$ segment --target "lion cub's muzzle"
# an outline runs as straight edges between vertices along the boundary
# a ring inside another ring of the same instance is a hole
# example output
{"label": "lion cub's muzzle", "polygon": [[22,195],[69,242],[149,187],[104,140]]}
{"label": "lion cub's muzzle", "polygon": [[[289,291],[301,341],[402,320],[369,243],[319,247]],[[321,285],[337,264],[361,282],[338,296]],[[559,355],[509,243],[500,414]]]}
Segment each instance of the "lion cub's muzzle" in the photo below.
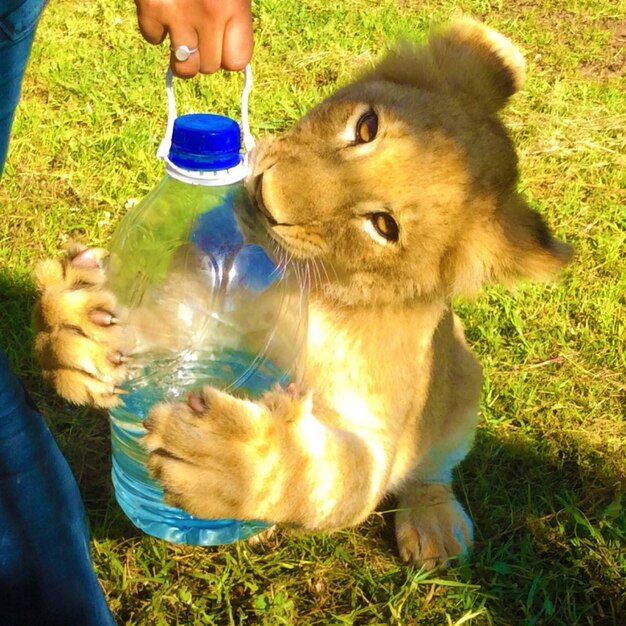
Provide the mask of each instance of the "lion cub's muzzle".
{"label": "lion cub's muzzle", "polygon": [[263,172],[254,177],[252,184],[253,188],[253,196],[254,202],[257,208],[268,221],[271,226],[277,225],[278,223],[265,204],[263,197]]}

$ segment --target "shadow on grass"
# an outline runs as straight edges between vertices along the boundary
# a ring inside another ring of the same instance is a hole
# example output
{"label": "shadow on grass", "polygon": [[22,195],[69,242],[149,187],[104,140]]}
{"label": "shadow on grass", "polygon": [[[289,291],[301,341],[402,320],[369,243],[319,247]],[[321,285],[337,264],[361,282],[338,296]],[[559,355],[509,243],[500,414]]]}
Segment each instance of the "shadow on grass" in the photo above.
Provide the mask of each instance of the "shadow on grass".
{"label": "shadow on grass", "polygon": [[[556,454],[546,451],[540,441],[522,436],[500,436],[483,427],[478,431],[474,448],[456,472],[455,492],[474,521],[475,543],[468,562],[435,576],[445,578],[452,577],[477,588],[475,602],[479,605],[483,602],[491,621],[476,621],[507,626],[540,624],[615,626],[621,625],[626,607],[626,515],[622,502],[624,495],[623,478],[605,470],[603,466],[585,469],[577,462],[575,445]],[[377,537],[389,544],[397,555],[393,526],[393,514],[384,513],[384,522],[376,531]],[[385,500],[380,511],[395,509],[395,502]],[[418,614],[409,616],[420,623]]]}
{"label": "shadow on grass", "polygon": [[36,297],[36,291],[29,276],[25,274],[10,274],[0,268],[0,346],[7,354],[15,371],[19,374],[22,379],[28,378],[30,382],[36,382],[33,375],[36,370],[31,348],[33,335],[31,328],[31,310]]}
{"label": "shadow on grass", "polygon": [[624,576],[625,516],[621,501],[624,485],[620,477],[606,471],[602,465],[586,469],[577,462],[575,444],[565,450],[549,452],[537,436],[502,436],[482,427],[478,432],[475,447],[460,468],[456,490],[468,508],[475,525],[475,545],[469,568],[469,582],[476,584],[490,597],[487,605],[500,624],[620,624],[626,607],[626,580]]}

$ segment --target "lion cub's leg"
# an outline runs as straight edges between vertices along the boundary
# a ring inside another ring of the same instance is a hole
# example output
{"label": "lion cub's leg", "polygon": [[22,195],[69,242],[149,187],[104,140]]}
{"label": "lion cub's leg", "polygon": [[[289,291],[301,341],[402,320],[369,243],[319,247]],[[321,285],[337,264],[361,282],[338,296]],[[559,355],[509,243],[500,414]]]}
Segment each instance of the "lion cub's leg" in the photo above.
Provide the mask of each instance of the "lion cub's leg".
{"label": "lion cub's leg", "polygon": [[471,547],[473,539],[473,527],[472,522],[453,493],[451,484],[453,467],[460,462],[471,448],[475,419],[468,419],[466,424],[469,428],[463,432],[452,433],[444,445],[435,447],[398,494],[398,509],[395,520],[397,542],[401,557],[405,560],[430,569],[438,565],[449,565],[451,558],[466,555]]}
{"label": "lion cub's leg", "polygon": [[446,565],[452,557],[466,555],[472,543],[472,522],[452,492],[451,484],[453,468],[466,456],[472,445],[478,417],[478,408],[482,382],[482,373],[480,365],[467,346],[461,324],[457,317],[453,316],[449,327],[441,326],[435,338],[435,358],[437,362],[429,401],[431,445],[428,453],[399,492],[399,509],[396,515],[396,534],[400,553],[403,559],[431,568],[440,564]]}
{"label": "lion cub's leg", "polygon": [[36,332],[35,350],[45,378],[50,380],[59,394],[71,402],[78,404],[91,404],[102,407],[110,407],[119,403],[119,385],[125,378],[124,358],[121,351],[121,330],[115,317],[116,302],[112,294],[104,289],[105,277],[102,260],[106,254],[106,250],[85,248],[74,244],[69,247],[62,258],[44,260],[36,267],[35,276],[40,295],[33,312],[33,320]]}

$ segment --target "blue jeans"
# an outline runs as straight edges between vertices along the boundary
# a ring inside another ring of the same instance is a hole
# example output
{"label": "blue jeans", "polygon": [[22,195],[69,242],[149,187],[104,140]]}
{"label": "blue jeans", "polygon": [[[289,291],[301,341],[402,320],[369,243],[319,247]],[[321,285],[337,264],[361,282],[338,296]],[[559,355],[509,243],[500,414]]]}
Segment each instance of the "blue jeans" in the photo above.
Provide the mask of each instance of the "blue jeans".
{"label": "blue jeans", "polygon": [[44,420],[11,370],[7,356],[0,349],[0,625],[5,626],[114,626],[115,622],[108,608],[91,563],[85,513],[79,490],[73,475]]}
{"label": "blue jeans", "polygon": [[14,113],[20,96],[22,80],[31,48],[38,20],[46,0],[0,0],[0,176],[2,175]]}

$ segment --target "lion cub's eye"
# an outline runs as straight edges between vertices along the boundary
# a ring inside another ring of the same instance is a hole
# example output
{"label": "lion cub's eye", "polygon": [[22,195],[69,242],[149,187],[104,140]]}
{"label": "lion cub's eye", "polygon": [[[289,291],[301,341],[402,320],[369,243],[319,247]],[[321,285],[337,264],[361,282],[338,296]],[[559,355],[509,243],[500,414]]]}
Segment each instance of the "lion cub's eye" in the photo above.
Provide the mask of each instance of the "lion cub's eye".
{"label": "lion cub's eye", "polygon": [[370,109],[359,118],[356,126],[355,141],[357,144],[368,143],[374,140],[377,134],[378,128],[378,117],[374,111]]}
{"label": "lion cub's eye", "polygon": [[382,212],[372,214],[369,218],[375,230],[380,236],[389,241],[398,241],[399,235],[399,229],[398,225],[391,215],[383,212]]}

